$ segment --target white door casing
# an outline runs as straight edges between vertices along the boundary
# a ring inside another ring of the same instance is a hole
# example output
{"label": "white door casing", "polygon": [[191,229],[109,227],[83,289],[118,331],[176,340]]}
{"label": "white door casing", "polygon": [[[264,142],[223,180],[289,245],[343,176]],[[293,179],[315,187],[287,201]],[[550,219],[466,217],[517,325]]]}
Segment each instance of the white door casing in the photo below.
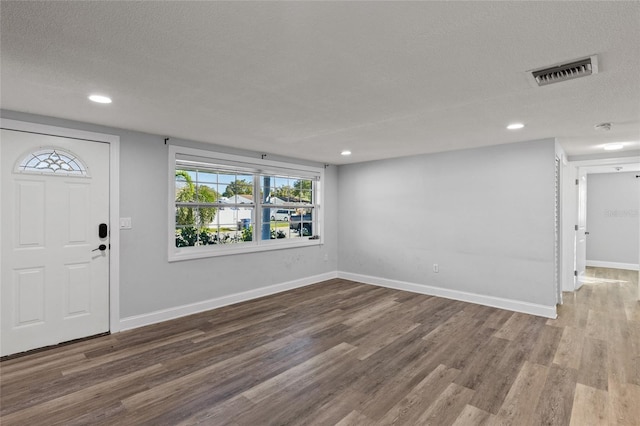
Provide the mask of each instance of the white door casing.
{"label": "white door casing", "polygon": [[561,217],[561,161],[559,157],[556,157],[555,162],[555,212],[554,217],[555,221],[554,226],[554,250],[555,282],[556,304],[563,304],[561,281],[562,248],[561,239],[561,226],[562,222]]}
{"label": "white door casing", "polygon": [[576,269],[575,288],[576,290],[580,288],[584,282],[586,267],[586,244],[587,232],[586,228],[587,200],[587,172],[582,168],[578,168],[577,187],[577,198],[578,210],[576,232],[575,240],[576,242]]}
{"label": "white door casing", "polygon": [[[1,165],[2,187],[1,223],[2,240],[1,291],[1,356],[7,355],[109,331],[109,237],[99,238],[98,227],[100,223],[109,224],[109,170],[110,144],[3,129],[1,136]],[[88,172],[86,176],[77,176],[56,172],[31,173],[16,166],[30,153],[51,148],[70,153],[84,163]],[[106,251],[94,250],[101,244],[107,245]]]}

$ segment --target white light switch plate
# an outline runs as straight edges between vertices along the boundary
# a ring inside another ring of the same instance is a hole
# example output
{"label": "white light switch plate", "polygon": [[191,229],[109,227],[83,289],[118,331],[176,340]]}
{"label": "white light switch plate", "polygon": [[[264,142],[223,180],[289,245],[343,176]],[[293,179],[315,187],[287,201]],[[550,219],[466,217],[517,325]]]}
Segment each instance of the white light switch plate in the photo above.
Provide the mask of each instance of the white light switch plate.
{"label": "white light switch plate", "polygon": [[132,222],[130,217],[123,217],[125,218],[120,218],[120,229],[131,229],[132,227]]}

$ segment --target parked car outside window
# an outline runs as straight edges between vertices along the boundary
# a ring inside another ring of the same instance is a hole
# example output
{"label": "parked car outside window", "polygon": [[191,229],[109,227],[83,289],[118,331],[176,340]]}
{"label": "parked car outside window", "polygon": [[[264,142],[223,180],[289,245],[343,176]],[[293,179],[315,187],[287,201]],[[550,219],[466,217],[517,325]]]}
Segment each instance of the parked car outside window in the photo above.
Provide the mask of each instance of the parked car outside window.
{"label": "parked car outside window", "polygon": [[289,210],[280,209],[273,212],[272,210],[271,219],[273,221],[288,221],[291,213]]}

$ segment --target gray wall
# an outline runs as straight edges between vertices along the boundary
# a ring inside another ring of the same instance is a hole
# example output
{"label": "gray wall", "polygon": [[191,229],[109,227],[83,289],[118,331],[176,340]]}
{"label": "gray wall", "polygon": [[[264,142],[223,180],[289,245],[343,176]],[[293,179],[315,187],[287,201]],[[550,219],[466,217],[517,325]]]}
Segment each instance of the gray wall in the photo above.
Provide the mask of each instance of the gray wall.
{"label": "gray wall", "polygon": [[[1,115],[5,118],[116,135],[120,136],[120,217],[132,217],[133,229],[121,231],[120,276],[120,302],[121,318],[148,313],[325,273],[337,271],[337,168],[332,166],[325,170],[326,188],[324,205],[326,229],[324,245],[299,249],[290,249],[167,263],[167,214],[168,150],[161,136],[2,110]],[[251,155],[259,159],[260,153],[249,153],[225,147],[175,139],[171,139],[172,144],[235,154]],[[268,157],[274,160],[288,161],[284,157]],[[318,165],[313,163],[297,161],[304,164]],[[326,253],[329,260],[323,261]]]}
{"label": "gray wall", "polygon": [[[167,263],[167,149],[161,136],[2,110],[5,118],[117,135],[121,137],[120,217],[132,217],[133,230],[121,231],[120,284],[122,318],[188,304],[337,270],[550,306],[554,306],[554,140],[537,141],[336,167],[326,169],[325,217],[326,223],[325,244],[321,246]],[[236,154],[260,155],[215,145],[172,139],[173,144]],[[439,263],[440,273],[432,273],[432,263]]]}
{"label": "gray wall", "polygon": [[587,229],[589,233],[587,240],[587,261],[623,263],[638,265],[640,258],[639,248],[640,220],[639,212],[640,206],[640,178],[634,177],[639,173],[632,172],[624,173],[596,173],[587,175]]}
{"label": "gray wall", "polygon": [[[554,171],[555,141],[543,140],[342,166],[338,170],[339,192],[339,256],[338,267],[340,271],[497,297],[549,306],[555,306],[554,281]],[[434,273],[431,266],[438,262],[440,273]]]}

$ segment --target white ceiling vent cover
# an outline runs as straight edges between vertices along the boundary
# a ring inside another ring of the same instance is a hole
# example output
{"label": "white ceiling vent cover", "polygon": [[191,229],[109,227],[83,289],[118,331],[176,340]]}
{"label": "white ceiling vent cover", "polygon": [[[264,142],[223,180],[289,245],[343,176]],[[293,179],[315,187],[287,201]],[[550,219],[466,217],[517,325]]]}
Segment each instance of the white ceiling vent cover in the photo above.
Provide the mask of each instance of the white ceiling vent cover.
{"label": "white ceiling vent cover", "polygon": [[592,75],[598,73],[598,67],[597,56],[595,55],[584,59],[576,60],[556,65],[542,69],[534,70],[527,73],[531,78],[535,86],[543,86]]}

